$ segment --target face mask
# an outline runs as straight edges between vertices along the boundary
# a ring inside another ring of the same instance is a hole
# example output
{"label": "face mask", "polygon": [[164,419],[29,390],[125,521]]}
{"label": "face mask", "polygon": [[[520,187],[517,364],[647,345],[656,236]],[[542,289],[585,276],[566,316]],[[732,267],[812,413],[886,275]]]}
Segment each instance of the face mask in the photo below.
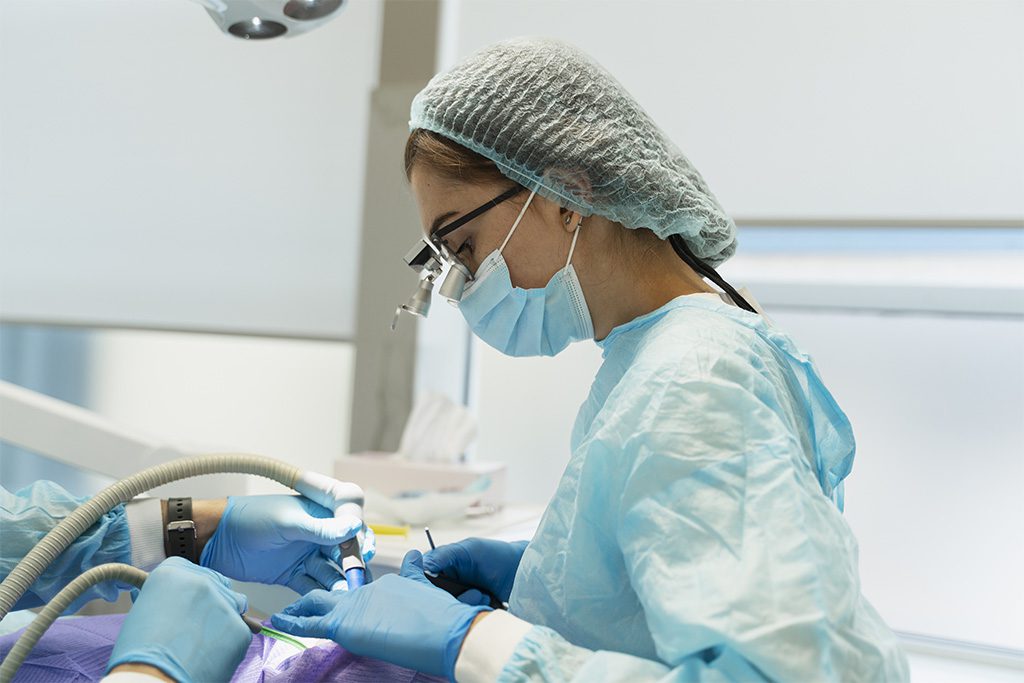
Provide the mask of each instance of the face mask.
{"label": "face mask", "polygon": [[571,259],[579,232],[579,224],[575,231],[566,266],[555,274],[543,289],[524,289],[513,286],[502,252],[522,219],[534,196],[535,190],[529,197],[501,246],[485,258],[459,304],[459,308],[473,332],[485,342],[502,353],[512,356],[554,356],[572,342],[594,337],[592,321]]}

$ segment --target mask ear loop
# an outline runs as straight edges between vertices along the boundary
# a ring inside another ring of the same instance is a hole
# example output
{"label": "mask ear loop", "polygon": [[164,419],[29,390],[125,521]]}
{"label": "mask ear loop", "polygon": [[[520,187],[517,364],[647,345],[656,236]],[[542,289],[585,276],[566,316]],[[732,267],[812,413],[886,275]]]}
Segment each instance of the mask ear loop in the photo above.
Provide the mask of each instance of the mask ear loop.
{"label": "mask ear loop", "polygon": [[581,217],[574,231],[573,237],[570,248],[566,263],[563,269],[567,268],[571,263],[572,255],[573,255],[579,234],[580,229],[584,218]]}
{"label": "mask ear loop", "polygon": [[517,217],[508,234],[499,249],[499,253],[503,252],[505,247],[521,221],[532,200],[536,194],[537,190],[535,188],[531,193]]}

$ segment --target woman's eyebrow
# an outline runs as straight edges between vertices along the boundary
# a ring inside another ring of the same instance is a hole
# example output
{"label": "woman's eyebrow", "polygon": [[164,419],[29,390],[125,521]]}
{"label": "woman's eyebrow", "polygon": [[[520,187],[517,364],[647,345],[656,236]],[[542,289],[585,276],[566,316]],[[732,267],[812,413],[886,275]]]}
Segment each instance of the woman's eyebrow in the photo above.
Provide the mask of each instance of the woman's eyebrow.
{"label": "woman's eyebrow", "polygon": [[437,229],[441,227],[442,223],[455,216],[459,213],[452,211],[440,215],[435,218],[432,223],[429,232],[431,236]]}

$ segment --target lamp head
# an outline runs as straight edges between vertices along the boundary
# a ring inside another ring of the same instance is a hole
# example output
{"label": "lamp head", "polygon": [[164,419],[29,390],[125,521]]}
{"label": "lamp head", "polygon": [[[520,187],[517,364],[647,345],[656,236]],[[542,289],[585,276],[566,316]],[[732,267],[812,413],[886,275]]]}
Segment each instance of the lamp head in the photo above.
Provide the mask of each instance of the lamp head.
{"label": "lamp head", "polygon": [[291,37],[305,33],[324,24],[337,15],[345,0],[195,0],[202,5],[225,34],[248,40],[262,40],[282,36]]}

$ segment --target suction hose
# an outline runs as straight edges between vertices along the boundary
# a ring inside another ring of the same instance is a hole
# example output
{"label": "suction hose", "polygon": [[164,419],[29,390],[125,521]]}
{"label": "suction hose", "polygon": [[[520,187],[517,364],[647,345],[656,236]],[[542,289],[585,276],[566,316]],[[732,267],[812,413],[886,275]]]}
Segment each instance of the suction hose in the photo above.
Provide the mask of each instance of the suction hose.
{"label": "suction hose", "polygon": [[59,523],[18,563],[0,585],[0,619],[7,615],[19,599],[42,574],[49,565],[83,533],[111,509],[155,487],[187,478],[216,473],[238,473],[259,476],[276,481],[335,511],[335,515],[357,515],[360,519],[364,492],[354,484],[339,482],[323,475],[302,471],[294,466],[268,457],[245,454],[215,454],[179,459],[145,469],[102,490]]}
{"label": "suction hose", "polygon": [[126,564],[116,563],[109,563],[92,568],[80,575],[59,592],[28,626],[16,642],[0,666],[0,683],[10,683],[23,662],[43,634],[71,603],[87,590],[98,583],[110,580],[128,583],[141,588],[148,575],[146,572]]}

